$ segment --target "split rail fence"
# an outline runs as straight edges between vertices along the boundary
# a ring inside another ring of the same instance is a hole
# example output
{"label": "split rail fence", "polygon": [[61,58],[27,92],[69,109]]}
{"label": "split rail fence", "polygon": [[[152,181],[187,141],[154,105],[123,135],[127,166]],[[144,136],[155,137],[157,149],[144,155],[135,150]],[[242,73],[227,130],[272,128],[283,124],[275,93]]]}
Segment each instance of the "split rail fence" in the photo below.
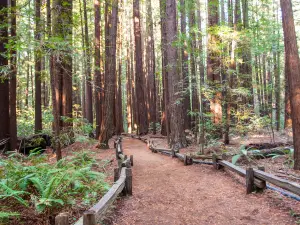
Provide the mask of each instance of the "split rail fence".
{"label": "split rail fence", "polygon": [[[87,211],[85,211],[83,215],[74,225],[95,225],[104,218],[106,213],[111,206],[119,195],[124,196],[128,195],[132,195],[132,171],[131,167],[133,166],[133,156],[127,157],[127,155],[124,155],[122,147],[122,139],[120,136],[115,143],[116,154],[116,158],[118,161],[118,168],[114,168],[114,184],[105,195],[101,198],[99,202]],[[55,225],[70,225],[70,219],[68,213],[61,213],[55,217]]]}

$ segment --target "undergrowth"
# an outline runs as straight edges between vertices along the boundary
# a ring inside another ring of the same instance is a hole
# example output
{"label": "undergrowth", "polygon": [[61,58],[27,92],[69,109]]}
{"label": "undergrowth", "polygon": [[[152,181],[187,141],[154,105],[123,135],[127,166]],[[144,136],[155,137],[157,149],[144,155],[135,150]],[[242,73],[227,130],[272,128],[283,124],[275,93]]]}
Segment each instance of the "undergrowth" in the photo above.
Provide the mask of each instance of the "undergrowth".
{"label": "undergrowth", "polygon": [[95,203],[109,188],[108,184],[104,180],[104,174],[96,171],[97,165],[95,160],[90,153],[85,152],[81,152],[65,158],[54,164],[47,163],[47,157],[44,155],[33,154],[28,157],[24,157],[23,155],[16,153],[11,154],[7,157],[0,160],[0,224],[7,223],[12,219],[17,220],[25,216],[21,214],[28,210],[33,210],[35,214],[39,215],[43,214],[48,217],[58,212],[64,207],[72,207],[78,204],[82,206],[89,206]]}

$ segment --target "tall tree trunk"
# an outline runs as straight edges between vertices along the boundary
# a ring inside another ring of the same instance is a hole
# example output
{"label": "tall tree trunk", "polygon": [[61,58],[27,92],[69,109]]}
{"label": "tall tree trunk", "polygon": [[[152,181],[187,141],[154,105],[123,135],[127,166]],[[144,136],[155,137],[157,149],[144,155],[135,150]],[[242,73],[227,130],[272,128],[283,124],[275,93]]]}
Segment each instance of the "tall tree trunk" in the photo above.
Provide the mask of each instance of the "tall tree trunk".
{"label": "tall tree trunk", "polygon": [[84,24],[85,23],[84,27],[85,29],[85,37],[86,57],[86,81],[85,79],[86,87],[85,101],[86,105],[86,117],[89,123],[92,124],[93,124],[93,105],[92,90],[92,86],[91,67],[91,55],[89,40],[88,21],[86,4],[86,0],[83,0]]}
{"label": "tall tree trunk", "polygon": [[178,65],[178,49],[174,46],[174,42],[177,41],[177,27],[176,8],[177,8],[175,0],[166,0],[166,29],[167,33],[166,37],[167,49],[167,59],[168,79],[169,105],[170,114],[171,116],[170,121],[170,125],[171,135],[170,142],[171,146],[175,149],[179,149],[187,145],[186,139],[184,131],[184,117],[182,97],[182,87]]}
{"label": "tall tree trunk", "polygon": [[[42,130],[42,113],[41,84],[42,75],[41,77],[42,58],[41,56],[42,54],[39,45],[36,45],[35,54],[35,133],[41,132]],[[41,26],[41,0],[36,0],[35,3],[35,40],[37,43],[41,42],[41,35],[42,31]]]}
{"label": "tall tree trunk", "polygon": [[[210,108],[212,115],[212,122],[217,125],[221,124],[222,118],[222,108],[221,104],[222,94],[218,89],[217,91],[217,85],[220,84],[221,79],[220,75],[219,70],[220,63],[218,59],[218,52],[213,51],[213,46],[209,46],[212,45],[218,41],[218,37],[214,34],[213,33],[209,33],[208,40],[209,45],[208,46],[207,69],[207,78],[215,92],[214,96],[210,101]],[[219,17],[218,8],[219,4],[219,0],[211,0],[208,6],[208,27],[211,28],[217,25],[218,25]]]}
{"label": "tall tree trunk", "polygon": [[[101,130],[99,138],[99,143],[98,147],[103,148],[109,148],[108,143],[109,139],[114,135],[115,129],[113,118],[114,118],[115,90],[114,86],[116,82],[116,41],[117,33],[118,11],[118,0],[107,0],[106,3],[106,35],[106,39],[109,44],[105,50],[106,57],[105,68],[105,90],[104,102],[105,106],[103,112],[103,120],[101,126]],[[113,7],[110,11],[108,7]]]}
{"label": "tall tree trunk", "polygon": [[194,0],[190,2],[189,7],[189,32],[190,38],[189,42],[190,54],[190,62],[191,80],[192,100],[192,110],[194,114],[192,117],[192,126],[195,133],[197,134],[198,130],[197,128],[199,123],[198,119],[199,115],[199,100],[197,84],[196,71],[196,47],[195,18],[195,5],[196,7]]}
{"label": "tall tree trunk", "polygon": [[[15,150],[17,146],[17,120],[16,111],[17,81],[17,52],[15,47],[14,45],[13,47],[11,51],[10,68],[11,69],[10,84],[9,90],[10,92],[9,102],[10,110],[10,146],[11,150]],[[16,0],[12,0],[10,1],[11,13],[11,36],[14,44],[15,46],[16,39]]]}
{"label": "tall tree trunk", "polygon": [[100,47],[101,40],[100,42],[101,31],[100,22],[101,18],[100,9],[100,0],[94,0],[95,20],[95,37],[94,41],[95,43],[95,56],[94,54],[95,60],[95,66],[94,70],[95,82],[95,103],[96,123],[96,139],[98,139],[99,138],[102,119],[102,108],[101,87],[102,83],[101,78],[101,64]]}
{"label": "tall tree trunk", "polygon": [[157,119],[156,114],[157,114],[156,110],[157,102],[156,95],[157,97],[156,88],[156,75],[155,77],[156,71],[156,66],[155,51],[154,38],[153,23],[152,12],[152,8],[151,1],[147,1],[147,8],[148,16],[147,14],[148,34],[148,56],[149,54],[148,63],[148,75],[150,96],[149,97],[149,102],[150,120],[152,124],[152,131],[154,135],[156,132],[156,127]]}
{"label": "tall tree trunk", "polygon": [[294,169],[300,170],[300,63],[296,35],[293,14],[292,5],[291,0],[280,0],[282,12],[282,19],[284,35],[285,52],[286,56],[287,75],[290,93],[291,112],[292,120],[293,133],[294,147]]}
{"label": "tall tree trunk", "polygon": [[[181,50],[181,63],[182,69],[181,67],[182,73],[183,83],[184,95],[184,99],[183,101],[185,114],[184,115],[184,123],[185,129],[190,129],[191,127],[191,117],[189,116],[189,112],[191,109],[190,104],[191,106],[190,99],[189,76],[188,58],[187,47],[187,41],[185,40]],[[186,28],[187,24],[186,19],[186,5],[184,0],[180,0],[180,6],[181,12],[180,10],[181,20],[181,33],[183,36],[187,36]]]}
{"label": "tall tree trunk", "polygon": [[[0,133],[0,140],[7,138],[10,136],[9,108],[9,80],[5,78],[6,76],[5,72],[1,69],[0,76],[1,81],[0,84],[0,122],[1,126]],[[8,61],[6,57],[4,56],[7,54],[7,50],[5,47],[8,41],[8,34],[7,27],[5,26],[0,26],[0,40],[1,38],[0,45],[0,67],[5,67],[8,65]],[[7,1],[0,1],[0,21],[7,21]]]}
{"label": "tall tree trunk", "polygon": [[[59,138],[61,130],[61,127],[69,127],[73,124],[69,121],[65,122],[61,120],[62,116],[72,118],[72,60],[71,51],[67,51],[62,52],[58,49],[54,49],[54,51],[51,57],[52,76],[51,77],[52,101],[53,107],[54,125],[55,145],[57,160],[59,160],[62,158],[61,151],[61,145],[59,142]],[[53,5],[52,36],[59,39],[63,37],[64,41],[66,41],[72,46],[72,0],[54,0]]]}
{"label": "tall tree trunk", "polygon": [[127,52],[127,68],[126,72],[127,82],[126,86],[127,88],[127,117],[128,129],[128,133],[132,133],[133,124],[132,123],[132,77],[131,68],[130,55],[130,51],[128,47]]}
{"label": "tall tree trunk", "polygon": [[137,108],[137,113],[138,119],[137,123],[138,127],[137,134],[142,135],[147,133],[148,131],[147,109],[145,104],[146,96],[144,95],[145,89],[145,79],[143,71],[142,48],[141,34],[140,13],[140,3],[139,5],[140,0],[134,0],[133,3],[133,12],[134,26],[135,48],[135,61],[136,69],[135,73],[136,81],[136,86]]}
{"label": "tall tree trunk", "polygon": [[168,76],[167,63],[168,65],[167,58],[167,49],[166,34],[167,36],[166,29],[166,0],[161,0],[160,3],[160,11],[161,31],[161,38],[162,66],[162,77],[163,91],[162,106],[161,131],[162,135],[166,135],[168,138],[169,141],[170,139],[170,113],[168,110],[169,101],[168,86]]}

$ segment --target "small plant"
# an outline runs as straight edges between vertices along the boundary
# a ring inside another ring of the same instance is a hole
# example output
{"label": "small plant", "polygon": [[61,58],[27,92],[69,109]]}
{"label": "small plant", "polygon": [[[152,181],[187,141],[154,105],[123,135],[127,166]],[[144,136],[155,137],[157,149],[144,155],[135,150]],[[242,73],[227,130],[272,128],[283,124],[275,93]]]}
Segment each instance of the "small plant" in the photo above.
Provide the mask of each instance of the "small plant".
{"label": "small plant", "polygon": [[[251,162],[253,159],[252,155],[250,155],[248,151],[250,150],[250,147],[248,150],[243,144],[240,149],[240,152],[232,157],[232,163],[235,164],[236,164],[239,159],[242,158],[246,159],[249,162]],[[251,152],[253,155],[254,152],[255,156],[260,156],[264,158],[264,157],[261,153],[260,155],[260,150],[255,150],[251,149]]]}

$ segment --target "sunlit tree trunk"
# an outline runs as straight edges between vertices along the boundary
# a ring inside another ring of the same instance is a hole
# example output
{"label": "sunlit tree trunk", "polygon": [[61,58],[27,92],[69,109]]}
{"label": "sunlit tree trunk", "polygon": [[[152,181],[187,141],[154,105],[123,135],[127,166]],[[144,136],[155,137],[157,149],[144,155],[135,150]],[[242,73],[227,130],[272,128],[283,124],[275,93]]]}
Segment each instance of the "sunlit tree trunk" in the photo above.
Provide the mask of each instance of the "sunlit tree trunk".
{"label": "sunlit tree trunk", "polygon": [[[42,77],[41,74],[42,60],[42,56],[41,58],[42,53],[39,45],[36,45],[35,54],[35,117],[34,122],[35,120],[35,132],[37,133],[42,131],[42,112],[41,85],[41,81]],[[41,0],[36,0],[35,3],[35,40],[37,43],[41,42],[41,31],[42,33],[41,26]]]}
{"label": "sunlit tree trunk", "polygon": [[145,89],[145,79],[143,70],[142,49],[141,29],[140,18],[140,1],[138,0],[134,0],[133,3],[133,14],[134,26],[135,48],[135,63],[136,69],[135,74],[136,90],[135,88],[136,93],[137,103],[137,113],[138,119],[137,123],[138,127],[137,134],[142,135],[142,134],[146,134],[148,131],[147,114],[147,110],[145,102],[146,102]]}
{"label": "sunlit tree trunk", "polygon": [[106,44],[105,53],[106,56],[105,61],[105,91],[103,113],[103,120],[101,125],[101,129],[99,139],[99,143],[98,147],[103,148],[108,148],[108,141],[113,135],[115,131],[114,120],[114,114],[115,94],[116,72],[116,42],[117,34],[118,12],[118,0],[106,0],[106,23],[105,27],[106,37]]}
{"label": "sunlit tree trunk", "polygon": [[291,0],[281,0],[282,18],[283,27],[284,35],[284,39],[286,59],[286,63],[287,69],[286,68],[287,76],[287,80],[290,92],[290,96],[291,112],[293,132],[294,148],[294,169],[300,170],[300,63],[297,43],[297,39],[295,29],[293,14],[292,5]]}

